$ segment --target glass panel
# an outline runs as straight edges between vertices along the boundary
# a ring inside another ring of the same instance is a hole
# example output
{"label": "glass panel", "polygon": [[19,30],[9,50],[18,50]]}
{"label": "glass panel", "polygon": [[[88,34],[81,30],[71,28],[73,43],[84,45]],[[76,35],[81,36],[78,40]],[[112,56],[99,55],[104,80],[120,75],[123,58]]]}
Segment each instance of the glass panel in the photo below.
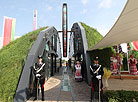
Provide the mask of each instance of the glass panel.
{"label": "glass panel", "polygon": [[46,44],[46,49],[45,47],[46,51],[47,51],[51,50],[50,49],[48,44]]}

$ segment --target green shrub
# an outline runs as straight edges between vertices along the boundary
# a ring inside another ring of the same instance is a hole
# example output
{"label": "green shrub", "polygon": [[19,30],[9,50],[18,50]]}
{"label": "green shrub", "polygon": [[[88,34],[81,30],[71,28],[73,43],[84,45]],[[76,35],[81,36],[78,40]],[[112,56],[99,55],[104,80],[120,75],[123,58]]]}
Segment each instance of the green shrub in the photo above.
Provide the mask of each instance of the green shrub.
{"label": "green shrub", "polygon": [[106,91],[104,94],[104,100],[108,102],[133,102],[133,100],[137,100],[135,101],[138,102],[138,92],[136,91],[129,91],[121,90],[119,91]]}
{"label": "green shrub", "polygon": [[119,102],[118,99],[109,98],[109,102]]}
{"label": "green shrub", "polygon": [[[12,102],[14,97],[15,91],[16,93],[16,88],[18,83],[19,77],[21,73],[23,66],[26,60],[26,57],[31,48],[33,44],[36,39],[37,36],[41,30],[39,29],[38,29],[23,36],[11,42],[6,46],[0,50],[0,101],[3,102]],[[47,28],[45,27],[42,30]]]}
{"label": "green shrub", "polygon": [[[134,54],[135,58],[138,59],[138,51],[132,51],[132,54]],[[129,57],[130,57],[130,56],[129,55]]]}
{"label": "green shrub", "polygon": [[90,57],[93,64],[93,62],[95,57],[98,56],[99,58],[99,62],[102,66],[108,68],[106,69],[110,69],[110,58],[113,52],[114,53],[115,53],[112,47],[108,47],[110,48],[100,49],[89,51]]}

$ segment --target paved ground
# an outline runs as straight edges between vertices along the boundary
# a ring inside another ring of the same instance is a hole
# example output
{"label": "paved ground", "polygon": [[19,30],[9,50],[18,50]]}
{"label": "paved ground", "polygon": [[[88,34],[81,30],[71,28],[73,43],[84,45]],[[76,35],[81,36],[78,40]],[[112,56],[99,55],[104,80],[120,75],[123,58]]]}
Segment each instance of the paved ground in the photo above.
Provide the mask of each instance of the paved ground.
{"label": "paved ground", "polygon": [[[123,80],[117,79],[109,79],[108,84],[109,82],[109,88],[106,90],[133,90],[138,91],[138,80],[124,79]],[[104,81],[103,80],[103,82],[104,82]]]}
{"label": "paved ground", "polygon": [[74,97],[75,101],[80,101],[78,102],[82,101],[85,102],[90,101],[90,88],[86,83],[85,81],[80,82],[76,82],[74,79],[74,76],[70,75],[70,78],[72,90]]}
{"label": "paved ground", "polygon": [[[90,88],[86,83],[85,81],[80,82],[76,82],[74,79],[74,74],[71,73],[73,72],[69,72],[70,80],[72,91],[72,92],[74,99],[75,102],[89,102],[90,100]],[[60,86],[62,77],[61,70],[60,73],[55,75],[55,76],[52,77],[46,82],[45,87],[45,102],[57,102],[57,98],[59,95]],[[138,80],[134,80],[124,79],[123,80],[117,79],[109,79],[108,82],[109,84],[109,88],[106,90],[134,90],[138,91]],[[70,94],[70,92],[62,91],[59,99],[60,102],[72,102],[71,92]],[[28,101],[26,102],[33,102],[30,100]],[[41,98],[38,99],[41,100]],[[37,101],[40,102],[42,101]],[[37,102],[36,100],[35,102]],[[104,80],[103,81],[104,83]]]}
{"label": "paved ground", "polygon": [[[57,74],[49,79],[46,83],[45,86],[45,102],[57,102],[57,99],[59,95],[59,100],[61,102],[72,102],[72,96],[73,94],[74,101],[77,102],[89,102],[90,98],[90,88],[86,83],[85,81],[80,82],[76,82],[74,79],[74,74],[71,73],[73,72],[69,72],[70,81],[72,92],[71,94],[71,92],[61,91],[60,97],[59,94],[60,90],[62,75],[61,73]],[[34,102],[30,99],[30,100],[26,102]],[[41,100],[41,96],[40,95],[39,100]],[[37,101],[40,102],[42,101]],[[35,102],[37,102],[36,100]]]}

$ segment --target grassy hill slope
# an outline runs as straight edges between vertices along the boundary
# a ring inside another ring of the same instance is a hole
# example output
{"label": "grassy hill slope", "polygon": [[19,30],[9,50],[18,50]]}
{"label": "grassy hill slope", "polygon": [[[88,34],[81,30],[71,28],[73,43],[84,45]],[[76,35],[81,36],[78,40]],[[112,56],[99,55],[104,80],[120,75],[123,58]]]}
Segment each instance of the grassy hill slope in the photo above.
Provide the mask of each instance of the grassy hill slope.
{"label": "grassy hill slope", "polygon": [[37,37],[37,36],[41,30],[46,29],[46,27],[44,27],[29,33],[14,41],[13,41],[9,44],[0,50],[0,101],[3,102],[12,102],[13,100],[16,89],[18,82],[22,69],[23,66],[26,60],[26,57],[32,46]]}
{"label": "grassy hill slope", "polygon": [[[115,52],[112,47],[107,47],[109,48],[100,49],[89,51],[90,56],[92,64],[94,59],[97,55],[99,57],[100,63],[102,66],[107,68],[110,69],[110,55],[111,57],[112,53],[116,53]],[[96,29],[92,28],[89,26],[83,23],[81,23],[85,30],[86,35],[87,39],[88,47],[89,49],[93,49],[91,48],[100,41],[103,37]]]}
{"label": "grassy hill slope", "polygon": [[103,37],[97,30],[83,23],[80,24],[84,27],[87,39],[88,47],[90,49],[102,39]]}

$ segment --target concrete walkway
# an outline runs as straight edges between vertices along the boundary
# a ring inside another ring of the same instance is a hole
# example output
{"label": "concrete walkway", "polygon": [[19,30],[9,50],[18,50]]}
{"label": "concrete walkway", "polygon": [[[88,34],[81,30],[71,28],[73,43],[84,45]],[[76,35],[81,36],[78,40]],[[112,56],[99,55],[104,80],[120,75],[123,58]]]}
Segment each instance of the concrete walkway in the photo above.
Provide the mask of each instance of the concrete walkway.
{"label": "concrete walkway", "polygon": [[[72,92],[74,99],[75,102],[89,102],[90,100],[90,88],[91,90],[90,86],[87,85],[85,81],[80,82],[76,82],[74,78],[74,72],[73,74],[70,70],[69,72],[69,76]],[[54,76],[50,78],[49,79],[46,83],[45,86],[45,102],[57,102],[57,99],[59,95],[61,83],[62,77],[62,72],[60,69],[60,73],[58,73]],[[138,80],[122,79],[124,80],[116,79],[110,79],[108,80],[109,86],[110,87],[106,90],[133,90],[138,91]],[[72,102],[72,98],[71,93],[66,91],[62,91],[59,99],[60,102]],[[28,100],[30,101],[26,101],[29,102],[33,102],[32,100]],[[39,100],[41,100],[41,96],[40,95]],[[40,101],[34,101],[37,102],[42,102]],[[104,81],[103,79],[103,83],[104,85]]]}
{"label": "concrete walkway", "polygon": [[[90,87],[86,84],[87,83],[83,81],[81,82],[76,82],[74,78],[74,72],[73,74],[70,70],[69,72],[69,77],[72,91],[72,95],[70,92],[65,91],[61,91],[59,99],[60,102],[72,102],[72,96],[73,94],[74,101],[77,102],[89,102],[90,100]],[[58,73],[54,76],[50,78],[49,79],[46,83],[45,86],[45,101],[43,102],[57,102],[57,99],[59,95],[61,85],[62,75],[62,70],[60,70],[60,73]],[[39,101],[35,101],[31,100],[31,99],[26,102],[41,102],[41,95],[39,98]]]}
{"label": "concrete walkway", "polygon": [[[134,80],[130,79],[122,79],[124,80],[118,79],[110,79],[108,80],[109,88],[106,90],[127,90],[131,91],[129,90],[138,91],[138,80],[132,79]],[[103,79],[103,83],[105,87],[104,81]]]}

